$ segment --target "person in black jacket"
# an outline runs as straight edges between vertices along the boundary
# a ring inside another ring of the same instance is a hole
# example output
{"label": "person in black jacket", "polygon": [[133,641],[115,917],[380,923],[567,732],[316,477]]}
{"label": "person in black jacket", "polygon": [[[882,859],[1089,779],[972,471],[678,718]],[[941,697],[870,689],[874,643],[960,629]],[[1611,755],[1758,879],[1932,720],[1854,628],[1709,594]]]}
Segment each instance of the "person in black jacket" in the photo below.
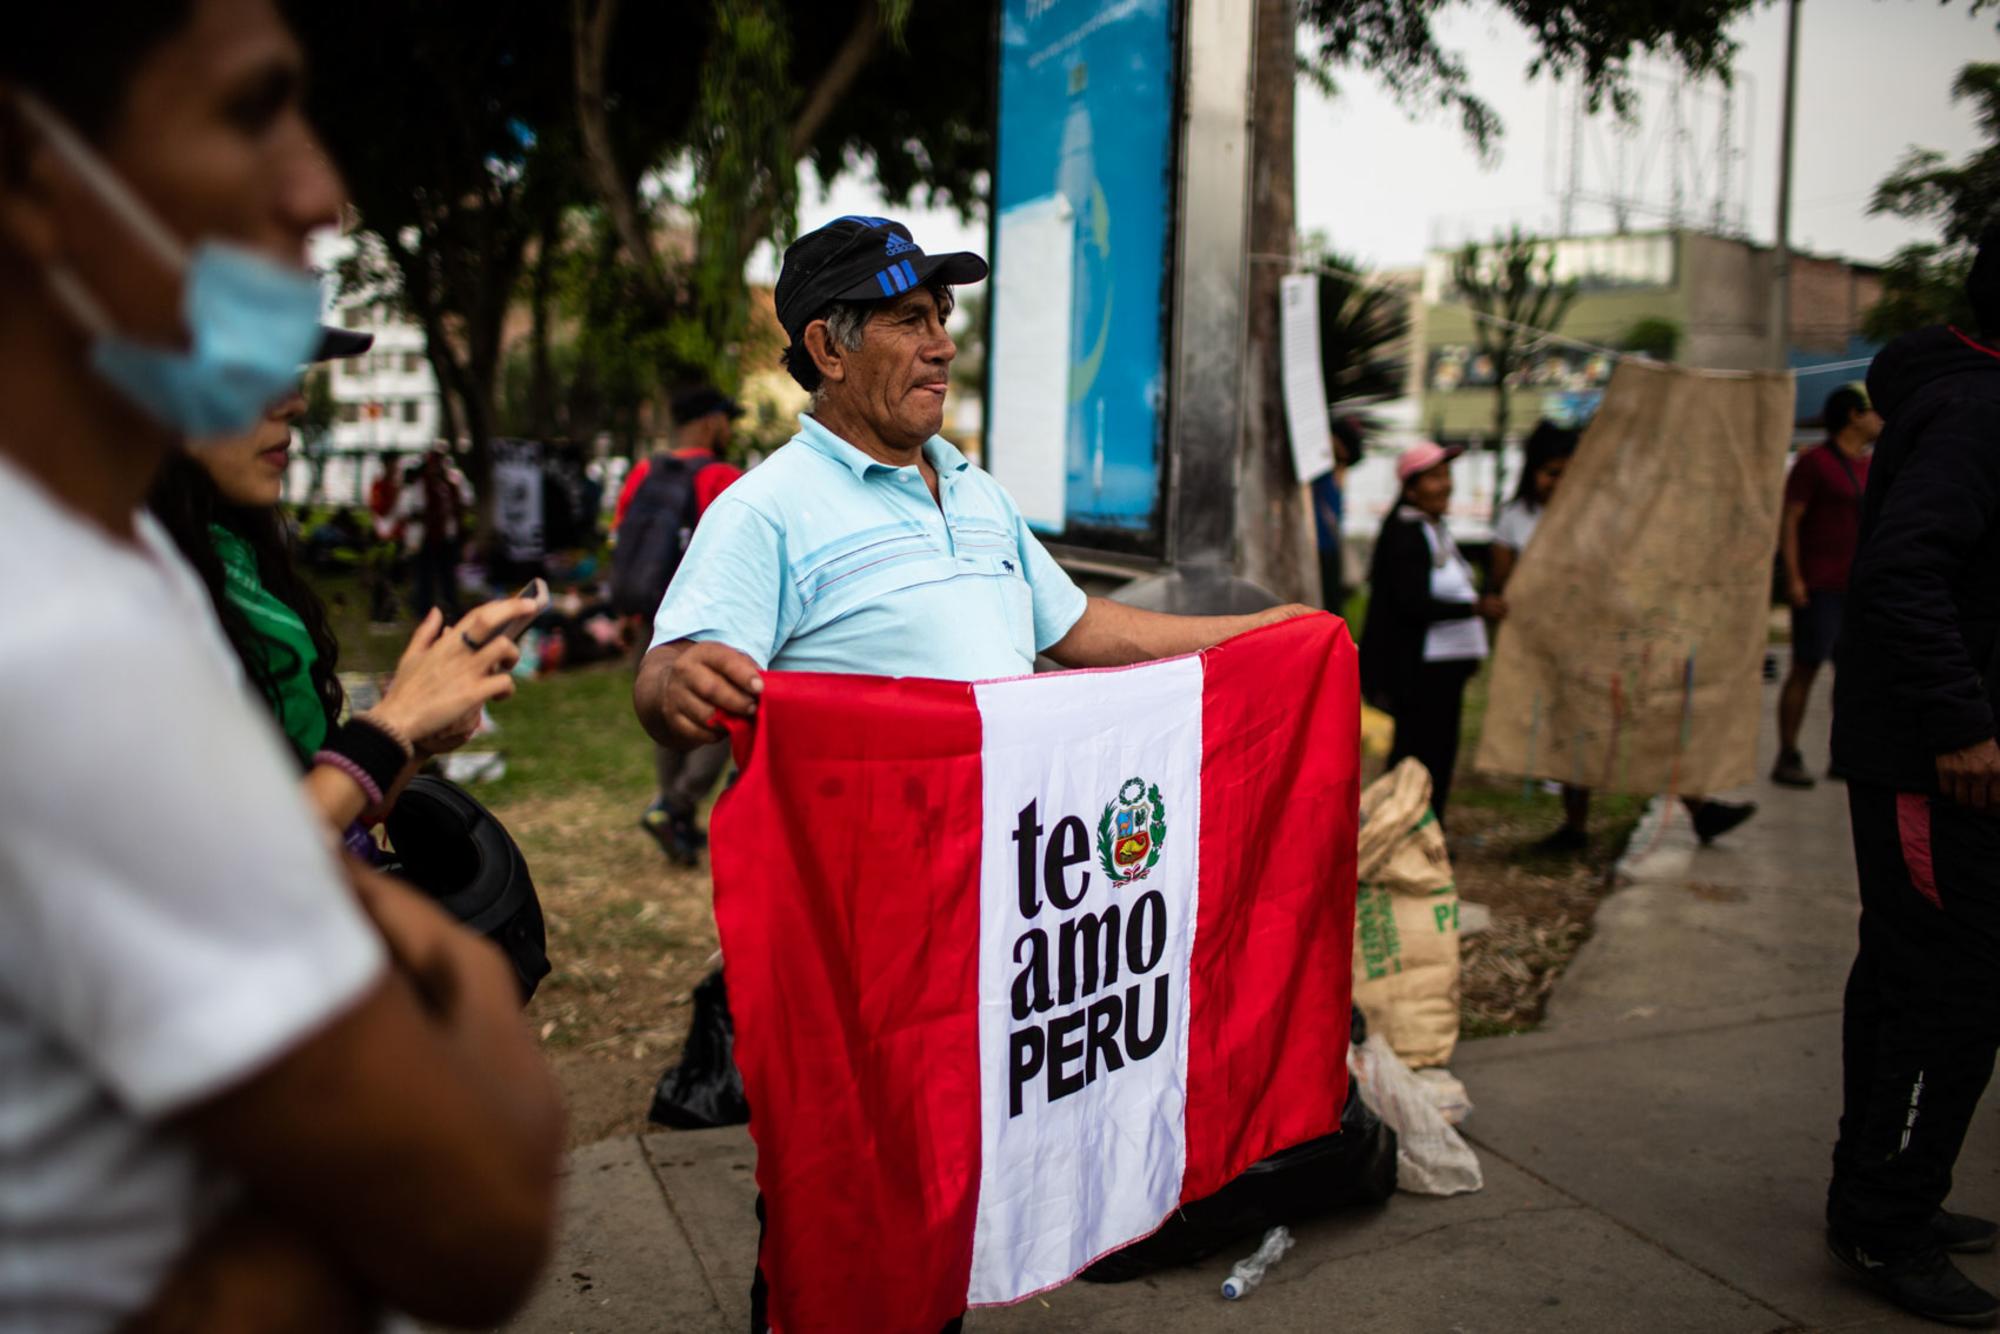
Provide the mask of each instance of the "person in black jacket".
{"label": "person in black jacket", "polygon": [[1385,521],[1377,540],[1370,568],[1371,596],[1358,656],[1364,697],[1394,717],[1396,725],[1390,768],[1406,757],[1416,757],[1432,775],[1432,809],[1442,824],[1457,759],[1464,688],[1489,650],[1483,615],[1497,619],[1506,613],[1500,598],[1479,596],[1471,567],[1452,540],[1443,520],[1452,494],[1451,461],[1464,451],[1424,441],[1402,452],[1396,468],[1402,491],[1398,507]]}
{"label": "person in black jacket", "polygon": [[1996,634],[2000,617],[2000,228],[1988,228],[1967,284],[1980,336],[1941,326],[1902,336],[1877,356],[1867,380],[1870,397],[1887,422],[1868,479],[1835,680],[1834,762],[1847,778],[1862,909],[1857,953],[1845,1002],[1843,1104],[1827,1206],[1828,1244],[1835,1258],[1905,1309],[1957,1324],[1992,1323],[2000,1302],[1959,1273],[1945,1252],[1992,1249],[1995,1224],[1942,1210],[1956,1157],[2000,1046],[2000,746],[1996,746]]}

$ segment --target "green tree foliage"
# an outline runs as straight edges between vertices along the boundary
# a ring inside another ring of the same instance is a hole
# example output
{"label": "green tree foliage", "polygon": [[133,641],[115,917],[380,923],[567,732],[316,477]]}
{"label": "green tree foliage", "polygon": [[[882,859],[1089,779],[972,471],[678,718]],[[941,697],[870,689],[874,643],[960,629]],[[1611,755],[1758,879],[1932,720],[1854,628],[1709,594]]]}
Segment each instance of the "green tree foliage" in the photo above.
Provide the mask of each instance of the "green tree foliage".
{"label": "green tree foliage", "polygon": [[494,396],[501,370],[502,334],[527,252],[544,216],[577,197],[566,64],[549,56],[569,49],[562,13],[544,0],[435,0],[416,6],[393,0],[348,0],[340,5],[293,4],[290,17],[315,65],[311,110],[347,182],[361,227],[375,244],[364,249],[358,270],[380,259],[401,302],[426,331],[428,356],[461,428],[472,442],[471,473],[484,493]]}
{"label": "green tree foliage", "polygon": [[1407,392],[1411,293],[1389,289],[1364,277],[1359,259],[1317,247],[1313,256],[1320,269],[1318,294],[1322,371],[1330,411],[1337,415],[1347,410],[1401,397]]}
{"label": "green tree foliage", "polygon": [[[1509,427],[1513,378],[1545,334],[1556,332],[1577,297],[1576,280],[1556,280],[1554,248],[1533,240],[1515,227],[1486,247],[1469,242],[1453,259],[1452,280],[1457,295],[1474,311],[1474,342],[1492,363],[1495,380],[1494,424],[1489,443],[1497,458]],[[1501,494],[1496,485],[1494,495],[1496,516]]]}
{"label": "green tree foliage", "polygon": [[[742,270],[761,244],[785,245],[797,231],[799,168],[809,161],[825,181],[849,169],[871,172],[889,198],[977,208],[990,149],[991,18],[981,6],[900,0],[714,0],[700,13],[702,62],[689,76],[699,91],[691,102],[649,70],[621,68],[620,58],[659,9],[617,0],[572,0],[579,116],[598,203],[610,220],[617,259],[611,282],[624,290],[626,339],[657,349],[659,382],[697,376],[733,388],[756,349],[744,345],[751,301]],[[685,176],[687,187],[668,209],[641,198],[641,181]],[[653,132],[614,144],[609,129],[627,112],[640,107]],[[683,219],[692,234],[692,254],[675,262],[663,230]],[[947,78],[950,70],[976,70],[983,77]]]}
{"label": "green tree foliage", "polygon": [[[1532,34],[1538,46],[1529,74],[1580,75],[1593,108],[1606,100],[1623,111],[1629,98],[1628,70],[1635,54],[1669,55],[1690,73],[1727,75],[1737,46],[1725,31],[1734,20],[1756,8],[1758,0],[1492,0],[1491,8],[1510,15]],[[1440,45],[1432,24],[1455,0],[1299,0],[1299,14],[1308,36],[1308,72],[1323,87],[1331,86],[1334,70],[1358,66],[1378,78],[1411,110],[1441,108],[1456,113],[1467,136],[1483,151],[1492,151],[1503,128],[1496,113],[1471,87],[1463,59]]]}
{"label": "green tree foliage", "polygon": [[1659,317],[1646,317],[1635,321],[1625,332],[1619,342],[1625,351],[1636,352],[1663,362],[1672,362],[1678,350],[1684,332],[1679,322]]}
{"label": "green tree foliage", "polygon": [[1969,323],[1972,316],[1961,289],[1981,228],[2000,219],[2000,64],[1976,63],[1963,66],[1953,86],[1953,100],[1970,103],[1987,143],[1956,164],[1935,150],[1911,147],[1895,170],[1877,186],[1868,211],[1936,225],[1942,240],[1908,245],[1885,267],[1882,299],[1864,316],[1863,331],[1871,338],[1884,341],[1909,330],[1940,322]]}

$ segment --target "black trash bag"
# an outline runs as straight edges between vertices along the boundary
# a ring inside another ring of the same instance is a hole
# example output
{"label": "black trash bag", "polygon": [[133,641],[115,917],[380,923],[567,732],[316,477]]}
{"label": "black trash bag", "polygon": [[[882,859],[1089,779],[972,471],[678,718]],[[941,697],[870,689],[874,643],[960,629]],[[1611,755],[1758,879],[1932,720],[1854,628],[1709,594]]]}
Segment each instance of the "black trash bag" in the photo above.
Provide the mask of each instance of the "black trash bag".
{"label": "black trash bag", "polygon": [[[1397,1142],[1395,1134],[1361,1099],[1356,1082],[1350,1079],[1339,1131],[1289,1148],[1258,1162],[1216,1193],[1178,1209],[1157,1232],[1098,1261],[1080,1274],[1084,1280],[1103,1283],[1127,1282],[1159,1269],[1198,1262],[1238,1242],[1256,1238],[1276,1225],[1292,1226],[1343,1207],[1382,1204],[1396,1189]],[[1356,1011],[1355,1041],[1365,1040],[1365,1030]]]}
{"label": "black trash bag", "polygon": [[702,1129],[747,1123],[750,1117],[742,1081],[733,1059],[733,1022],[729,1012],[723,972],[719,967],[694,988],[690,1029],[678,1064],[667,1069],[658,1081],[648,1118],[654,1123],[676,1129]]}

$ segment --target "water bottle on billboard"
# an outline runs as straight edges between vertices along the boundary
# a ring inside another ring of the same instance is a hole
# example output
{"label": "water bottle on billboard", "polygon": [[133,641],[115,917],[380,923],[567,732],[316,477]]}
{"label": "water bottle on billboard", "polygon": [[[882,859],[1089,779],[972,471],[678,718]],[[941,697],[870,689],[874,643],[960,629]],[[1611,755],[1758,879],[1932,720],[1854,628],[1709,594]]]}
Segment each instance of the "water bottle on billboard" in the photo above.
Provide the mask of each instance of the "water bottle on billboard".
{"label": "water bottle on billboard", "polygon": [[1077,232],[1072,261],[1070,352],[1071,361],[1065,459],[1072,485],[1091,478],[1091,460],[1101,453],[1101,442],[1095,438],[1101,414],[1092,407],[1092,394],[1104,351],[1104,301],[1107,295],[1108,207],[1096,173],[1091,115],[1084,93],[1087,87],[1087,68],[1080,64],[1070,70],[1070,103],[1063,128],[1056,186],[1072,206]]}

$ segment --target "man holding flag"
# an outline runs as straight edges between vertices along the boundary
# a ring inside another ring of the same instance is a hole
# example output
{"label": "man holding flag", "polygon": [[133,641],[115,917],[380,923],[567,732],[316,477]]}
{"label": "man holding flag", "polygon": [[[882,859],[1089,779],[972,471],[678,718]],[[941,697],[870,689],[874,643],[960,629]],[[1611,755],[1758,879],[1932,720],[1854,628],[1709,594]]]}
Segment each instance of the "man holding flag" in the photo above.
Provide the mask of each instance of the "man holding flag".
{"label": "man holding flag", "polygon": [[[1314,611],[1294,604],[1247,616],[1191,617],[1147,612],[1085,595],[1043,548],[1004,489],[939,435],[954,344],[946,329],[954,285],[982,281],[989,266],[970,252],[926,256],[903,224],[876,217],[842,217],[804,236],[787,250],[775,293],[777,314],[790,339],[786,368],[814,398],[793,439],[714,502],[657,613],[653,639],[635,687],[635,708],[647,731],[663,745],[687,749],[721,738],[717,715],[755,716],[766,687],[762,670],[978,683],[1027,676],[1042,653],[1066,667],[1115,667],[1202,652],[1222,640]],[[1151,870],[1169,804],[1183,858],[1199,812],[1135,779],[1104,812],[1106,882],[1123,887]],[[1035,874],[1022,871],[1022,911],[1068,907],[1084,856],[1084,823],[1043,806],[1039,824],[1031,801],[1015,834],[1021,865],[1052,868],[1046,897]],[[1016,1106],[1025,1086],[1038,1096],[1045,1055],[1053,1090],[1067,1034],[1059,1020],[1013,1048]],[[1090,1066],[1116,1041],[1117,1016],[1092,1021]],[[1135,905],[1127,905],[1136,951],[1158,961]],[[753,1291],[753,1330],[768,1328],[763,1265]],[[905,1245],[909,1238],[829,1237],[826,1245]],[[761,1155],[769,1156],[768,1127],[752,1083]],[[735,804],[788,824],[753,794]],[[762,1256],[781,1287],[783,1246]],[[919,777],[901,777],[916,822]],[[1188,711],[1163,696],[1154,713],[1177,718]],[[1191,714],[1199,736],[1202,696],[1197,670]],[[872,874],[863,849],[849,865],[852,874]],[[784,844],[789,831],[773,826],[762,843]],[[718,905],[733,892],[718,866]],[[803,996],[787,994],[789,1019]],[[1144,921],[1158,937],[1164,917]]]}
{"label": "man holding flag", "polygon": [[984,281],[988,264],[970,252],[925,256],[903,224],[882,218],[842,217],[802,237],[787,250],[774,295],[779,318],[789,338],[785,367],[814,398],[797,436],[711,506],[657,614],[653,639],[634,691],[638,716],[658,742],[686,750],[722,736],[708,725],[715,712],[753,713],[761,668],[979,681],[1031,673],[1038,652],[1067,667],[1117,666],[1198,651],[1234,634],[1314,611],[1295,604],[1248,616],[1188,617],[1143,611],[1084,595],[1046,552],[1004,490],[939,434],[955,342],[945,330],[954,285]]}

